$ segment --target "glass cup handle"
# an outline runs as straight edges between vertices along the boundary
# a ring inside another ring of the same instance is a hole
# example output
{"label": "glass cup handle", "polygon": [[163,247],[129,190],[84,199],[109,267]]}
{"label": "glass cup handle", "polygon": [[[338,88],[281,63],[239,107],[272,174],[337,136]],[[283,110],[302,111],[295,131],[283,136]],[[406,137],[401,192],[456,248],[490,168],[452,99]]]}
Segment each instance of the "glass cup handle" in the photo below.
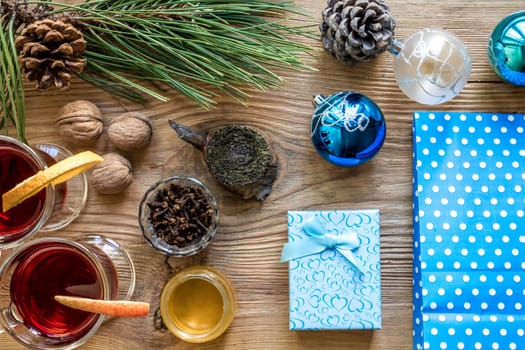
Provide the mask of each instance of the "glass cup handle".
{"label": "glass cup handle", "polygon": [[7,329],[17,329],[15,328],[21,324],[21,323],[16,317],[17,314],[15,310],[13,310],[13,304],[10,304],[10,306],[6,308],[0,310],[1,314],[0,321],[1,325],[0,330],[0,334],[1,334],[5,333]]}
{"label": "glass cup handle", "polygon": [[[55,201],[52,213],[50,217],[40,230],[45,232],[54,231],[62,228],[67,225],[76,218],[84,208],[87,199],[88,191],[88,181],[86,173],[82,173],[69,180],[64,184],[55,185]],[[48,165],[49,166],[72,155],[70,151],[63,147],[55,144],[42,143],[33,145],[33,148],[38,150]]]}

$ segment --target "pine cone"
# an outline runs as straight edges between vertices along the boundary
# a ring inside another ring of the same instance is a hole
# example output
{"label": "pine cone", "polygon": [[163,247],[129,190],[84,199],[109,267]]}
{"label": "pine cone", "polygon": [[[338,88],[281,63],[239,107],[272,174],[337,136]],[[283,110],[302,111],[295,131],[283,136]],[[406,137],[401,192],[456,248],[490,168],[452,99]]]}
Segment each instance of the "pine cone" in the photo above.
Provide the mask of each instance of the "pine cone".
{"label": "pine cone", "polygon": [[82,72],[86,65],[86,60],[79,57],[81,57],[86,48],[86,43],[80,30],[76,29],[72,24],[64,22],[60,20],[45,19],[33,22],[23,29],[21,33],[15,39],[15,44],[19,54],[20,65],[27,80],[37,82],[37,88],[42,89],[46,89],[54,85],[58,88],[65,88],[69,86],[72,74],[77,74]]}
{"label": "pine cone", "polygon": [[369,61],[388,49],[392,42],[394,36],[395,22],[386,4],[381,0],[328,0],[328,6],[323,10],[320,28],[324,48],[342,62],[349,64]]}

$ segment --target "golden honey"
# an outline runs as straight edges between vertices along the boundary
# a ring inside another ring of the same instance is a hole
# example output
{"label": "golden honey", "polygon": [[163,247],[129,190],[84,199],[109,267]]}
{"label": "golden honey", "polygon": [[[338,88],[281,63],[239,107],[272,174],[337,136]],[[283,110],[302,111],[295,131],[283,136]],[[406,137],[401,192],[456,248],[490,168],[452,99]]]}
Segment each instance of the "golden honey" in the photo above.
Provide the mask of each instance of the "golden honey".
{"label": "golden honey", "polygon": [[194,266],[182,271],[170,279],[164,288],[161,295],[160,308],[163,321],[171,332],[182,340],[195,343],[210,341],[221,335],[228,327],[232,321],[236,310],[235,297],[233,288],[227,278],[217,270],[206,266]]}

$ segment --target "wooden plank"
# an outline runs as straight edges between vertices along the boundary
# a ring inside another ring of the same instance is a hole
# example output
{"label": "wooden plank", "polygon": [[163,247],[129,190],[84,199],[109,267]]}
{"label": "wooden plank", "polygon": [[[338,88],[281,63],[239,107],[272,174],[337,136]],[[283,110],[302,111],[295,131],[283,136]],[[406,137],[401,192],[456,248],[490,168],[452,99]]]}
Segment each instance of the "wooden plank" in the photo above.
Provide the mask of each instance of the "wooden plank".
{"label": "wooden plank", "polygon": [[[439,106],[423,106],[407,99],[397,87],[392,70],[393,56],[387,53],[367,64],[348,66],[339,63],[322,49],[318,40],[308,42],[319,49],[312,62],[317,72],[282,72],[288,81],[282,88],[263,92],[254,91],[244,107],[225,98],[213,111],[204,111],[174,92],[169,92],[170,101],[165,103],[153,101],[143,106],[117,99],[77,79],[67,92],[53,90],[38,92],[27,86],[27,136],[31,143],[52,142],[68,146],[74,151],[81,151],[59,137],[53,123],[59,108],[65,103],[79,99],[89,99],[100,107],[107,121],[128,110],[142,110],[153,120],[154,139],[147,149],[126,155],[133,164],[134,182],[122,195],[104,196],[91,191],[86,208],[79,218],[65,229],[52,235],[68,237],[91,233],[103,234],[118,241],[130,252],[137,270],[137,286],[133,299],[150,302],[155,311],[162,287],[170,275],[165,258],[144,243],[137,221],[138,202],[149,186],[162,177],[172,174],[195,176],[206,183],[217,196],[220,210],[220,226],[216,238],[206,251],[191,258],[167,260],[173,272],[194,264],[208,264],[221,270],[230,278],[237,292],[238,312],[229,330],[216,341],[200,345],[185,344],[166,331],[155,328],[154,314],[142,319],[114,319],[105,323],[83,349],[321,349],[367,349],[395,350],[412,348],[412,149],[411,112],[421,109],[507,112],[525,113],[525,102],[522,89],[503,83],[491,70],[486,57],[487,38],[495,24],[509,13],[523,9],[521,1],[459,1],[389,0],[389,5],[397,21],[397,35],[401,39],[420,28],[435,27],[451,30],[467,44],[473,59],[473,72],[465,89],[456,99]],[[383,311],[383,329],[375,332],[344,331],[324,332],[288,332],[288,282],[287,265],[279,262],[280,251],[287,238],[286,211],[301,209],[342,209],[379,208],[381,212],[381,236]],[[267,133],[279,156],[280,173],[272,193],[264,203],[241,200],[214,183],[197,151],[180,140],[166,123],[171,118],[190,126],[212,129],[227,124],[245,124],[259,128]],[[370,163],[356,168],[339,168],[325,162],[316,154],[309,140],[309,123],[313,109],[311,97],[319,93],[328,94],[344,90],[360,91],[375,100],[385,113],[388,129],[384,147]],[[314,17],[310,22],[317,24],[325,1],[303,0],[298,4],[312,10]],[[6,334],[1,334],[0,349],[17,349],[22,348]],[[101,153],[115,150],[104,135],[93,149]]]}

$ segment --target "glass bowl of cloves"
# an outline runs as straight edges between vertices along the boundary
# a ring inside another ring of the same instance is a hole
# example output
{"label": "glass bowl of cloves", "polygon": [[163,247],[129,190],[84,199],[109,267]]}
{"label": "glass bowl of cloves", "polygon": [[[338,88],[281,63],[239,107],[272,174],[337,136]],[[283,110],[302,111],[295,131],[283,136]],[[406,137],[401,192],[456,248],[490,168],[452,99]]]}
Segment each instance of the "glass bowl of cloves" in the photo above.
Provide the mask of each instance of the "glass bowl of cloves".
{"label": "glass bowl of cloves", "polygon": [[151,186],[145,193],[140,203],[139,210],[139,224],[146,242],[151,246],[167,256],[190,256],[203,250],[214,238],[218,224],[219,214],[216,199],[207,187],[201,182],[195,178],[180,176],[172,176],[163,179]]}

